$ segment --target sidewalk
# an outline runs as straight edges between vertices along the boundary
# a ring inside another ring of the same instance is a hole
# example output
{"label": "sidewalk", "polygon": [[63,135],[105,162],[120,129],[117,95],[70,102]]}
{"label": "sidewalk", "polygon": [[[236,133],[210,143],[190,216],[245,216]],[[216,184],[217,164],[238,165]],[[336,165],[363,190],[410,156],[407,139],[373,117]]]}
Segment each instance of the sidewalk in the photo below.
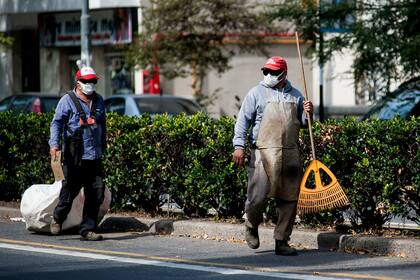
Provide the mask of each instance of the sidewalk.
{"label": "sidewalk", "polygon": [[[352,253],[379,255],[383,255],[406,258],[412,260],[420,260],[420,239],[410,238],[402,238],[384,237],[341,234],[333,232],[295,229],[291,237],[290,243],[295,246],[305,249],[336,250]],[[184,220],[156,219],[137,216],[126,216],[114,214],[110,214],[105,216],[104,220],[109,224],[113,221],[122,220],[129,223],[138,222],[146,226],[142,229],[161,234],[170,234],[195,238],[244,243],[244,226],[240,224],[233,224],[196,220]],[[274,247],[273,232],[273,227],[265,226],[260,226],[259,231],[260,239],[261,243]],[[16,208],[0,206],[0,217],[16,218],[21,217],[20,210]],[[126,224],[126,228],[131,227]]]}

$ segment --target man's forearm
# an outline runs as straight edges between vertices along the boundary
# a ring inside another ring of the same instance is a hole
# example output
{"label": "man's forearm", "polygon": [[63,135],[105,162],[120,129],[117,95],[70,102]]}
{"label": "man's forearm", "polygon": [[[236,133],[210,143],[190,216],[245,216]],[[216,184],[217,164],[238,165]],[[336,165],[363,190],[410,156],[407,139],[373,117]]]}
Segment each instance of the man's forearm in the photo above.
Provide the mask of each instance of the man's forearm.
{"label": "man's forearm", "polygon": [[61,126],[56,122],[54,121],[51,126],[50,129],[50,138],[49,142],[50,148],[60,148],[60,138],[62,130],[62,126]]}

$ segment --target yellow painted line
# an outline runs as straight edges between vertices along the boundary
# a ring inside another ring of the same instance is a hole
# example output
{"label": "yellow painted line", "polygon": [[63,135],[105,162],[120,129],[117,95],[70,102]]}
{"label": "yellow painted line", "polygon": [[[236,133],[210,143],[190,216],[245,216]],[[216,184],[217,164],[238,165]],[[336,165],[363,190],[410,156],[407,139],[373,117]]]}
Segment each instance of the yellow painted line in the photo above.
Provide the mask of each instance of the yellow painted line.
{"label": "yellow painted line", "polygon": [[201,265],[225,268],[238,269],[259,272],[282,273],[292,273],[296,274],[320,276],[331,277],[346,277],[356,279],[390,280],[396,280],[397,278],[382,276],[375,276],[363,274],[342,273],[334,272],[312,272],[296,270],[292,270],[273,268],[265,268],[252,266],[229,264],[219,263],[213,262],[192,260],[186,259],[167,257],[152,256],[139,253],[126,252],[122,251],[114,251],[99,249],[86,248],[51,244],[8,239],[0,238],[0,242],[11,244],[24,245],[45,248],[68,250],[71,250],[80,252],[95,253],[107,255],[121,256],[146,259],[147,260],[151,260],[167,262]]}

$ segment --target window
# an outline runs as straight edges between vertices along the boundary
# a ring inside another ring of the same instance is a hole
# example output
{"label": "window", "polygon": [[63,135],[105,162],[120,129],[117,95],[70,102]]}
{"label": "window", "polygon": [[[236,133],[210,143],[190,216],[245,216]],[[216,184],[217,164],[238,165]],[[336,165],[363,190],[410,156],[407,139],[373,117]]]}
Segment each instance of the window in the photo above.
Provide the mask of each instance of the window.
{"label": "window", "polygon": [[43,97],[41,98],[42,108],[42,112],[50,112],[54,111],[60,99],[59,97]]}
{"label": "window", "polygon": [[13,98],[13,96],[10,96],[4,99],[0,102],[0,111],[4,111],[8,110],[9,106],[9,105],[11,102]]}
{"label": "window", "polygon": [[412,112],[415,108],[420,102],[420,91],[413,90],[409,90],[404,92],[392,99],[389,99],[384,102],[384,106],[378,110],[376,114],[379,119],[390,119],[398,115],[403,118],[407,118]]}
{"label": "window", "polygon": [[200,107],[191,101],[179,98],[173,98],[157,97],[155,98],[137,98],[136,101],[137,105],[139,108],[140,113],[158,114],[162,114],[167,113],[171,115],[183,113],[190,115],[200,111]]}
{"label": "window", "polygon": [[123,115],[125,114],[125,99],[121,98],[113,98],[105,101],[106,112],[114,112]]}
{"label": "window", "polygon": [[161,107],[160,104],[160,98],[139,98],[135,100],[139,109],[140,113],[158,114],[162,113]]}
{"label": "window", "polygon": [[187,100],[179,99],[162,99],[162,107],[164,112],[168,112],[170,114],[177,114],[185,112],[187,114],[193,114],[201,110],[192,102]]}
{"label": "window", "polygon": [[10,108],[13,110],[20,112],[29,111],[30,111],[30,107],[35,98],[36,97],[30,96],[16,96],[14,100],[13,100]]}

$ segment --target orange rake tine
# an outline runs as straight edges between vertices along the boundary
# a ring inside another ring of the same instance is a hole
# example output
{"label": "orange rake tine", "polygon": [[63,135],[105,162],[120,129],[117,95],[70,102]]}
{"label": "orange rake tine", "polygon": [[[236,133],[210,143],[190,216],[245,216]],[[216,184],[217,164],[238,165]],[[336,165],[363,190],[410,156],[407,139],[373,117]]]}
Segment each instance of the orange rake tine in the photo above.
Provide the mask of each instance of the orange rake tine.
{"label": "orange rake tine", "polygon": [[[322,163],[316,159],[314,141],[313,139],[311,119],[312,118],[308,117],[308,126],[311,145],[311,149],[313,161],[310,164],[305,172],[300,185],[300,193],[298,203],[298,210],[303,214],[318,212],[327,209],[344,206],[349,204],[349,200],[342,189],[333,173]],[[298,33],[295,32],[298,53],[303,80],[304,87],[305,99],[308,100],[308,96],[305,77],[303,64],[300,49]],[[315,178],[315,188],[307,188],[306,185],[308,177],[311,172],[314,172]],[[331,181],[326,187],[322,182],[320,172],[321,169],[328,175]]]}

